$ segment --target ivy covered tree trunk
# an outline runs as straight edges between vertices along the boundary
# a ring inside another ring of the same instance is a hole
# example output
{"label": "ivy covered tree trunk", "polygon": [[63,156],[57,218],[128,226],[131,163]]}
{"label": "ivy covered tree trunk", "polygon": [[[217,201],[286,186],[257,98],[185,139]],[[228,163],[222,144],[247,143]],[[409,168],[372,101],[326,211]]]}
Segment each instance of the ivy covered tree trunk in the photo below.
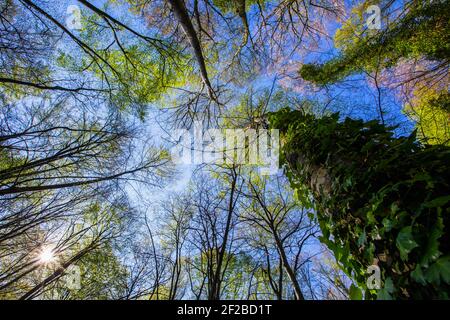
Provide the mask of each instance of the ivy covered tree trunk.
{"label": "ivy covered tree trunk", "polygon": [[[397,298],[410,299],[449,298],[450,288],[450,246],[449,231],[450,171],[450,148],[443,146],[422,146],[417,143],[414,134],[408,137],[393,137],[392,128],[383,126],[376,121],[365,122],[348,118],[340,122],[337,114],[327,117],[319,118],[296,111],[284,109],[269,116],[270,126],[281,130],[281,162],[285,164],[286,172],[298,198],[305,203],[312,196],[323,235],[322,240],[334,253],[346,273],[352,277],[365,292],[365,298]],[[381,289],[367,288],[367,267],[377,264],[381,273]]]}

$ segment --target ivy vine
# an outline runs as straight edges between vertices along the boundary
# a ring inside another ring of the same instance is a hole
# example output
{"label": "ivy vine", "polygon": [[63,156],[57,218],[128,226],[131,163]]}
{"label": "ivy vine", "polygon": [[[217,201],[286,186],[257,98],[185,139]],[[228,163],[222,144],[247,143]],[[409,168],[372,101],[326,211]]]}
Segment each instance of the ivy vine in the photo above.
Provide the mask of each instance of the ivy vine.
{"label": "ivy vine", "polygon": [[[344,271],[353,278],[359,288],[353,296],[362,298],[361,289],[366,299],[406,299],[449,298],[450,288],[450,232],[449,228],[450,200],[450,147],[438,145],[431,146],[418,144],[414,133],[406,137],[394,137],[393,127],[387,127],[376,121],[364,121],[347,118],[341,122],[338,114],[320,118],[297,111],[283,109],[268,116],[270,127],[280,129],[281,143],[281,161],[285,166],[285,171],[299,200],[305,202],[312,198],[322,233],[321,241],[331,249]],[[378,290],[367,288],[367,268],[375,263],[381,270],[382,288]]]}

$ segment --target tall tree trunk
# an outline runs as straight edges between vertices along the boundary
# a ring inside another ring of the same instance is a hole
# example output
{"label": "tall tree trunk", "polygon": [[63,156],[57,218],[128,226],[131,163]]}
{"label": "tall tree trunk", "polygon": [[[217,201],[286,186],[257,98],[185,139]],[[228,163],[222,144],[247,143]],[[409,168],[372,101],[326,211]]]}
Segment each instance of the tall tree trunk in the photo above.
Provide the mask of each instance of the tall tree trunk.
{"label": "tall tree trunk", "polygon": [[225,255],[228,242],[229,233],[231,228],[232,217],[234,212],[235,198],[234,196],[236,191],[237,175],[236,169],[233,165],[232,172],[232,176],[230,196],[229,200],[228,207],[227,219],[225,228],[223,241],[218,251],[217,264],[213,275],[212,284],[212,289],[210,295],[210,300],[219,300],[221,292],[221,284],[223,276],[224,270],[222,270],[222,267]]}
{"label": "tall tree trunk", "polygon": [[205,61],[200,42],[195,29],[192,23],[187,10],[185,4],[183,0],[168,0],[178,20],[184,32],[185,33],[192,48],[196,59],[199,65],[201,77],[203,82],[208,89],[208,93],[211,98],[215,100],[215,94],[209,79],[206,67]]}
{"label": "tall tree trunk", "polygon": [[296,277],[295,273],[290,265],[286,255],[286,253],[284,249],[283,244],[276,231],[277,230],[272,230],[277,248],[284,268],[294,288],[294,292],[295,294],[296,300],[305,300],[303,293],[302,293],[300,285]]}
{"label": "tall tree trunk", "polygon": [[[333,251],[347,273],[352,273],[366,293],[366,298],[405,298],[410,299],[443,298],[450,289],[450,283],[446,275],[450,250],[450,172],[447,167],[450,162],[450,148],[443,146],[422,146],[416,142],[414,133],[408,137],[395,137],[389,128],[375,121],[365,122],[348,118],[340,122],[338,115],[320,118],[297,111],[284,109],[269,116],[270,126],[281,130],[281,153],[286,165],[287,174],[298,195],[303,195],[303,200],[313,195],[318,219],[323,233],[322,241]],[[368,268],[375,264],[379,268],[382,282],[378,292],[370,291],[369,276],[373,274]],[[309,189],[309,195],[304,192]]]}

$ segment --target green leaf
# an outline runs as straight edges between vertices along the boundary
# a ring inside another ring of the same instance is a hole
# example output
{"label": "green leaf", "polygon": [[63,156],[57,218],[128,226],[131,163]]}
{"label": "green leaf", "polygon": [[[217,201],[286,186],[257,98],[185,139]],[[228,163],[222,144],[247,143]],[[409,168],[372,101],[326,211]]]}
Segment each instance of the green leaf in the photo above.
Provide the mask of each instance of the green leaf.
{"label": "green leaf", "polygon": [[412,234],[412,229],[411,225],[406,227],[402,228],[399,233],[396,240],[397,247],[400,251],[401,259],[406,261],[408,257],[408,253],[413,249],[417,247],[418,245],[415,241]]}
{"label": "green leaf", "polygon": [[360,235],[357,241],[358,246],[360,246],[360,247],[365,244],[366,244],[367,237],[366,235],[365,228],[362,233]]}
{"label": "green leaf", "polygon": [[377,296],[377,300],[392,300],[392,295],[394,291],[394,288],[392,280],[389,276],[384,282],[384,284],[383,288],[379,291]]}
{"label": "green leaf", "polygon": [[447,283],[450,283],[450,256],[445,256],[447,257],[443,257],[437,260],[436,264],[440,265],[441,275],[442,279]]}
{"label": "green leaf", "polygon": [[382,222],[384,226],[385,230],[383,231],[388,232],[392,229],[393,225],[392,221],[390,219],[386,218],[384,218]]}
{"label": "green leaf", "polygon": [[450,201],[450,195],[448,196],[442,196],[434,199],[428,202],[427,202],[425,206],[429,208],[437,207],[441,207],[443,206]]}
{"label": "green leaf", "polygon": [[420,265],[417,265],[414,271],[412,272],[411,273],[411,277],[417,282],[423,285],[426,285],[426,281]]}
{"label": "green leaf", "polygon": [[433,264],[429,267],[426,273],[425,277],[428,282],[433,283],[440,285],[440,283],[441,277],[446,283],[450,283],[450,256],[446,256],[440,258]]}
{"label": "green leaf", "polygon": [[349,295],[350,299],[353,300],[362,300],[363,297],[361,289],[360,289],[353,284],[350,286]]}
{"label": "green leaf", "polygon": [[439,238],[443,235],[444,229],[443,218],[439,215],[433,228],[430,234],[426,249],[424,256],[420,259],[420,264],[425,267],[428,267],[429,263],[434,261],[442,254],[439,250]]}

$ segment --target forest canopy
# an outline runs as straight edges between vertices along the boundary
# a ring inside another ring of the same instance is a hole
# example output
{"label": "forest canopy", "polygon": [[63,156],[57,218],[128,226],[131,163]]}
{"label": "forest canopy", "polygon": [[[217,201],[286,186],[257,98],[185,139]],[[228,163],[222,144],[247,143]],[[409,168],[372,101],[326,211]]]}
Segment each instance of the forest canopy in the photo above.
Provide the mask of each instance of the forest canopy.
{"label": "forest canopy", "polygon": [[315,300],[450,299],[450,72],[450,1],[444,0],[288,0],[104,0],[98,1],[0,0],[0,299],[127,300]]}

